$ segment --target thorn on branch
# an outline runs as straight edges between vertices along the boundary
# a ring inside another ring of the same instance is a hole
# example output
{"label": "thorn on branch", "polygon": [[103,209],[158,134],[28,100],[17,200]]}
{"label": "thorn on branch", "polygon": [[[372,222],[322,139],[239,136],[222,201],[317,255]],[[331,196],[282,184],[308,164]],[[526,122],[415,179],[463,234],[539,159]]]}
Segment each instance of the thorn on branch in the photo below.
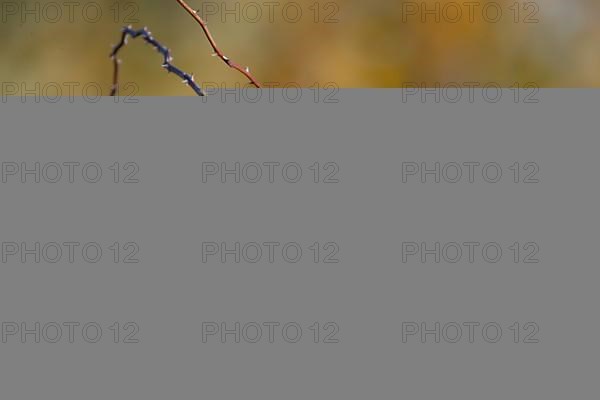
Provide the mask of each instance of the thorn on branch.
{"label": "thorn on branch", "polygon": [[162,67],[166,69],[168,73],[173,73],[182,79],[183,83],[187,84],[198,96],[206,96],[200,87],[196,84],[192,75],[183,71],[171,64],[173,58],[169,49],[164,46],[153,37],[146,27],[139,30],[135,30],[130,26],[122,28],[122,33],[121,40],[118,44],[114,46],[110,56],[113,61],[114,66],[113,85],[111,92],[111,96],[117,95],[119,80],[119,66],[121,62],[117,57],[119,52],[127,43],[128,37],[134,38],[142,37],[144,42],[154,47],[163,57],[163,62]]}
{"label": "thorn on branch", "polygon": [[203,31],[206,38],[209,42],[214,52],[213,56],[217,56],[227,65],[243,74],[250,82],[253,85],[257,88],[261,87],[260,83],[253,77],[249,70],[243,68],[224,55],[217,45],[212,35],[208,29],[208,25],[200,15],[198,10],[196,10],[189,6],[185,0],[176,0],[180,6],[194,18],[194,19],[200,26]]}

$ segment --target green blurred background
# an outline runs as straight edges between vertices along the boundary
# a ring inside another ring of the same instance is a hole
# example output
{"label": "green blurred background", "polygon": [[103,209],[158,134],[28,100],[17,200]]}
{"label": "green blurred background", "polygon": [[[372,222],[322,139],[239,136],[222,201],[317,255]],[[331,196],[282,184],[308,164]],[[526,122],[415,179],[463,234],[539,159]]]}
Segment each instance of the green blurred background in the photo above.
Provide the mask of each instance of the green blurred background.
{"label": "green blurred background", "polygon": [[[415,83],[434,87],[436,83],[495,82],[503,86],[532,82],[541,87],[600,87],[600,0],[538,0],[527,5],[525,1],[499,0],[492,2],[500,6],[504,14],[498,23],[490,23],[484,17],[482,9],[487,2],[477,2],[472,22],[467,15],[452,23],[455,14],[448,1],[354,0],[336,0],[334,4],[329,1],[301,0],[277,2],[272,19],[266,1],[214,1],[189,0],[191,7],[203,10],[215,39],[226,55],[243,66],[247,65],[260,82],[277,82],[280,87],[293,82],[305,87],[333,82],[342,87],[400,87]],[[118,42],[120,28],[130,22],[135,27],[148,26],[156,38],[172,50],[175,65],[194,74],[199,82],[213,82],[231,87],[237,83],[246,84],[244,77],[211,55],[212,51],[200,28],[174,0],[131,1],[98,0],[75,2],[73,21],[69,21],[67,1],[2,1],[0,56],[0,81],[33,84],[37,82],[99,82],[108,93],[112,75],[112,65],[108,56],[112,46]],[[162,71],[160,55],[138,39],[129,43],[119,56],[123,60],[121,82],[135,82],[139,87],[138,95],[193,95],[190,89]],[[87,2],[101,5],[102,17],[96,18],[96,6],[86,8],[89,20],[100,19],[95,23],[85,21],[83,10]],[[421,20],[424,8],[434,9],[438,3],[440,22],[435,22],[435,15],[428,15],[425,23]],[[47,4],[56,3],[65,14],[56,23],[54,9]],[[291,22],[298,4],[303,14],[298,22]],[[219,14],[226,8],[235,11],[236,3],[240,12],[224,15]],[[263,11],[263,16],[254,22],[257,6]],[[457,4],[462,11],[469,11],[461,0]],[[286,3],[294,3],[291,8],[282,9]],[[216,7],[218,15],[207,15]],[[33,10],[31,14],[21,14],[25,10]],[[333,21],[323,21],[332,14]]]}

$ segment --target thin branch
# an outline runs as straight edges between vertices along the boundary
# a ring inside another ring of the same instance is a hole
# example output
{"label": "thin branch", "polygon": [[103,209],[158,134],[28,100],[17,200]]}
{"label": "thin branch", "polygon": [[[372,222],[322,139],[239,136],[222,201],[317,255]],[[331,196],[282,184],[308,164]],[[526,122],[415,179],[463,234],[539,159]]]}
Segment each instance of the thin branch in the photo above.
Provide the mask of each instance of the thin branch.
{"label": "thin branch", "polygon": [[173,58],[169,49],[164,46],[157,41],[146,28],[135,30],[130,26],[122,28],[121,42],[114,47],[110,55],[113,61],[114,67],[113,80],[113,84],[111,92],[111,97],[117,94],[119,82],[119,71],[120,61],[117,56],[119,52],[127,43],[128,35],[134,39],[141,36],[145,42],[153,46],[163,57],[163,62],[162,67],[166,69],[168,73],[173,73],[183,80],[183,83],[187,84],[199,96],[206,96],[200,87],[194,80],[194,76],[183,71],[171,64]]}
{"label": "thin branch", "polygon": [[260,83],[252,76],[248,67],[244,68],[232,61],[231,59],[224,55],[217,45],[213,37],[208,29],[207,24],[198,13],[198,11],[192,8],[183,0],[176,0],[180,6],[186,10],[195,20],[199,24],[202,29],[214,52],[214,55],[220,58],[225,64],[241,73],[250,80],[251,84],[257,88],[261,87]]}

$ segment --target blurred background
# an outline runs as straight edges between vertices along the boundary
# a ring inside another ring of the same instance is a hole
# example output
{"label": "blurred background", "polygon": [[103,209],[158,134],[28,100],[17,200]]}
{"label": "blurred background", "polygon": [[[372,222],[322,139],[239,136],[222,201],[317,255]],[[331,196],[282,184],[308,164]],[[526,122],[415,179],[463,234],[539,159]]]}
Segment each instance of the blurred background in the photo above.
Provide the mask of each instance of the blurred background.
{"label": "blurred background", "polygon": [[[274,0],[209,1],[189,0],[190,4],[206,19],[217,42],[226,55],[243,66],[248,65],[257,80],[279,86],[294,84],[306,87],[333,82],[341,87],[401,87],[414,84],[430,86],[469,82],[494,82],[504,86],[524,85],[531,82],[541,87],[600,87],[600,0],[507,0],[487,1],[317,0],[278,1]],[[67,1],[3,1],[0,28],[0,81],[23,83],[31,87],[36,83],[97,82],[108,95],[112,77],[111,46],[118,43],[122,26],[148,27],[156,38],[172,50],[175,65],[195,75],[198,82],[234,87],[235,83],[246,84],[245,78],[211,55],[212,51],[200,28],[175,0],[129,1],[125,0]],[[130,41],[118,56],[122,61],[121,82],[135,82],[141,95],[194,95],[191,90],[161,68],[161,57],[140,39]]]}

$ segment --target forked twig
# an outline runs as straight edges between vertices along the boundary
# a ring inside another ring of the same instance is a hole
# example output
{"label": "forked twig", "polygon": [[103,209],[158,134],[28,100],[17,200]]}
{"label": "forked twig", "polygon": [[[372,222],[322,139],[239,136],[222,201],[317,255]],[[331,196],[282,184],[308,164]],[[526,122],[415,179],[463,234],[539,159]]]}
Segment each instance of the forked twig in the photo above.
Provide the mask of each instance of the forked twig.
{"label": "forked twig", "polygon": [[111,96],[115,96],[117,94],[119,82],[119,69],[120,61],[117,56],[119,51],[126,45],[128,36],[130,36],[134,39],[141,36],[145,42],[153,46],[163,57],[163,62],[162,67],[166,69],[168,73],[173,73],[182,79],[184,83],[191,87],[198,96],[205,96],[205,94],[200,87],[194,80],[194,76],[185,72],[171,64],[172,56],[169,49],[164,46],[157,41],[146,28],[135,30],[130,26],[123,28],[120,44],[115,45],[110,55],[113,60],[114,67],[113,78],[113,85],[111,91]]}
{"label": "forked twig", "polygon": [[214,55],[220,58],[225,64],[241,73],[250,80],[251,84],[257,88],[261,87],[260,83],[252,76],[248,67],[244,68],[234,62],[226,56],[222,52],[217,45],[212,35],[208,29],[207,24],[198,13],[198,11],[189,6],[185,0],[176,0],[180,6],[186,10],[195,20],[199,24],[202,29],[214,52]]}

